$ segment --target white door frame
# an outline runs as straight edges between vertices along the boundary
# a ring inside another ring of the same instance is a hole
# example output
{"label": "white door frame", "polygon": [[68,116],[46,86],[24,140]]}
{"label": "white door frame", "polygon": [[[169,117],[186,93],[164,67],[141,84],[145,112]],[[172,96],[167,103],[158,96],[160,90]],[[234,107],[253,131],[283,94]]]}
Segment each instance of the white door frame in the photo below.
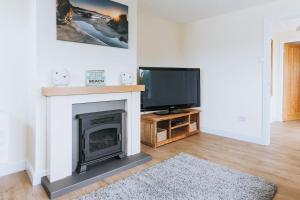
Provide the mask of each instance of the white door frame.
{"label": "white door frame", "polygon": [[264,23],[264,56],[263,77],[263,94],[262,115],[262,122],[263,138],[263,142],[266,146],[270,144],[270,133],[271,129],[270,122],[270,114],[271,102],[270,89],[271,75],[270,77],[271,71],[271,52],[272,30],[272,26],[276,23],[283,21],[300,18],[300,13],[295,13],[293,14],[284,16],[266,17],[265,16]]}
{"label": "white door frame", "polygon": [[284,52],[284,46],[285,42],[280,42],[279,53],[280,51],[279,66],[279,85],[278,107],[279,105],[278,119],[281,121],[283,121],[283,113],[284,105],[283,107],[284,101]]}

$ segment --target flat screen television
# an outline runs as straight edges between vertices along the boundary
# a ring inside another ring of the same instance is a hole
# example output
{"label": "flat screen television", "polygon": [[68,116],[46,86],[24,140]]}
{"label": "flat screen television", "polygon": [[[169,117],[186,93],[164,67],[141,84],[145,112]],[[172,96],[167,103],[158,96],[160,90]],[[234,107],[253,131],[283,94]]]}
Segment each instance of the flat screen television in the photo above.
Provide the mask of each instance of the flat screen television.
{"label": "flat screen television", "polygon": [[163,112],[159,112],[155,114],[162,114],[177,113],[184,112],[184,109],[194,107],[200,107],[200,68],[159,68],[139,67],[139,83],[145,85],[146,88],[144,92],[142,92],[141,99],[141,109],[143,112],[148,111],[153,111],[164,110]]}

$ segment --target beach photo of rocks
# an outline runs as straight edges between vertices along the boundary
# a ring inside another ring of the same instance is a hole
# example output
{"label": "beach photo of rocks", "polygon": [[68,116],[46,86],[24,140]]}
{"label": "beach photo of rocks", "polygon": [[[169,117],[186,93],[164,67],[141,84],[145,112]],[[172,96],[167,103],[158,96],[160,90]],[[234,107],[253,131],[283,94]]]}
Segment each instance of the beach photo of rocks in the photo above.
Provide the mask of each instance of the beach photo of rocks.
{"label": "beach photo of rocks", "polygon": [[56,12],[57,20],[57,38],[58,40],[98,45],[128,49],[128,6],[109,0],[57,0],[57,7]]}

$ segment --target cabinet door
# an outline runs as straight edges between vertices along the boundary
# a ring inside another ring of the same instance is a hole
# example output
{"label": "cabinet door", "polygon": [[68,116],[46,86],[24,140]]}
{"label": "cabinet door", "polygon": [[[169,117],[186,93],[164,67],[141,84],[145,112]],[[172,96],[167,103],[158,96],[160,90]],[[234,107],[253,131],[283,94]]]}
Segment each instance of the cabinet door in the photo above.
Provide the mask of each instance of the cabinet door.
{"label": "cabinet door", "polygon": [[284,121],[287,121],[296,120],[300,119],[300,45],[292,44],[285,44],[284,63],[284,98],[283,113],[283,117]]}
{"label": "cabinet door", "polygon": [[156,128],[155,123],[151,123],[146,121],[142,121],[141,124],[141,137],[142,143],[143,143],[147,145],[151,145],[149,146],[155,147],[156,145]]}

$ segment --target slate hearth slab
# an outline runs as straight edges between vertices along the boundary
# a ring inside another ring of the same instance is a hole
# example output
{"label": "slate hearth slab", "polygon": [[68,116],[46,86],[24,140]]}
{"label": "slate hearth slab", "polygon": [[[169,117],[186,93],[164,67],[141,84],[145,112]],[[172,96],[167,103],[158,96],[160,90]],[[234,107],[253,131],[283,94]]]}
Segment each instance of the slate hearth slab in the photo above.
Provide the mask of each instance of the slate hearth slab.
{"label": "slate hearth slab", "polygon": [[75,173],[71,176],[61,180],[51,183],[49,181],[47,177],[42,177],[42,185],[47,193],[50,199],[57,198],[71,192],[99,181],[116,174],[145,163],[152,159],[150,155],[144,153],[140,153],[135,155],[123,158],[119,160],[117,159],[112,159],[104,162],[100,165],[92,168],[85,173],[80,175],[80,174]]}

